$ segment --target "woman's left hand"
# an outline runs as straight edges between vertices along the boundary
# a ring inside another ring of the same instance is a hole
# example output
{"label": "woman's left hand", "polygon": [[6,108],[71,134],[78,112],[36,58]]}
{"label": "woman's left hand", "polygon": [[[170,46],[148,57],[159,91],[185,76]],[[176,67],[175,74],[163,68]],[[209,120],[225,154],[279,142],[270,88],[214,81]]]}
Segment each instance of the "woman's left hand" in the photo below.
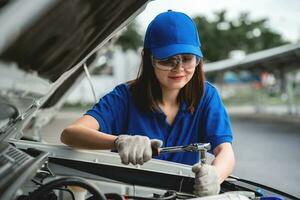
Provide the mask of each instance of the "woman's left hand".
{"label": "woman's left hand", "polygon": [[220,191],[220,189],[219,176],[215,166],[211,165],[203,164],[198,163],[200,164],[195,164],[192,168],[192,170],[195,174],[194,193],[195,195],[200,196],[217,195]]}

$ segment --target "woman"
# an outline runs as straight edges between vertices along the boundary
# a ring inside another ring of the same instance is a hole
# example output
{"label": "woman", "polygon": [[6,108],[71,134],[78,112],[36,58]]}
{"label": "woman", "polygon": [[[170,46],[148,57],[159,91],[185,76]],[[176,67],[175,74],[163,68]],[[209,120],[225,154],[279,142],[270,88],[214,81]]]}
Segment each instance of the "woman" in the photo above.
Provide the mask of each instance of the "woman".
{"label": "woman", "polygon": [[211,165],[198,165],[199,153],[178,153],[161,155],[155,158],[191,165],[195,164],[192,169],[196,175],[195,182],[195,193],[200,196],[216,194],[220,191],[220,185],[231,172],[234,165],[234,156],[231,144],[232,136],[228,115],[214,86],[204,80],[202,53],[200,49],[200,42],[196,27],[192,19],[183,13],[171,11],[167,11],[158,15],[148,26],[145,37],[141,69],[137,79],[128,83],[119,85],[111,92],[106,95],[91,109],[86,114],[64,130],[61,137],[62,142],[73,147],[92,149],[108,149],[117,150],[124,164],[142,164],[152,158],[152,149],[158,149],[161,145],[170,146],[185,145],[198,142],[210,142],[215,158]]}

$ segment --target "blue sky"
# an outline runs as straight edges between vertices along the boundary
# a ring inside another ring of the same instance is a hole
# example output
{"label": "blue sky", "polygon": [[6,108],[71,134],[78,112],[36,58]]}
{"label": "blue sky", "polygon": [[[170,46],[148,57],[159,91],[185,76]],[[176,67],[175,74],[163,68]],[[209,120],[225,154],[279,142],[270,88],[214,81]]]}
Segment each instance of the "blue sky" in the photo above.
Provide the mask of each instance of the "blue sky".
{"label": "blue sky", "polygon": [[160,0],[156,0],[149,3],[145,10],[136,18],[144,31],[149,23],[158,13],[171,9],[177,11],[181,11],[191,16],[202,15],[212,18],[215,11],[226,9],[229,19],[234,19],[242,12],[249,11],[251,19],[268,18],[269,20],[269,26],[273,29],[282,34],[284,38],[290,41],[295,42],[300,39],[300,0],[227,0]]}

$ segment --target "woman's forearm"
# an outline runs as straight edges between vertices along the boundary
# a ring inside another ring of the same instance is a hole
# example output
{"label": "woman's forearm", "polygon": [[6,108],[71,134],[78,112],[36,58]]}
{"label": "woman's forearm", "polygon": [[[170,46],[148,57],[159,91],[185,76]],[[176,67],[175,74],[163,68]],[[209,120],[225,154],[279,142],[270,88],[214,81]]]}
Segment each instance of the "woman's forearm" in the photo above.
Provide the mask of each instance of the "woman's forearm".
{"label": "woman's forearm", "polygon": [[96,150],[97,149],[101,150],[108,149],[112,149],[114,146],[114,141],[116,137],[116,136],[111,135],[100,132],[91,128],[86,127],[81,125],[72,125],[64,129],[61,135],[61,141],[66,144],[73,147],[87,149],[92,149]]}
{"label": "woman's forearm", "polygon": [[215,158],[212,163],[216,168],[218,172],[219,176],[220,182],[221,183],[232,173],[235,163],[234,153],[232,147],[230,143],[224,143],[220,145],[214,150]]}

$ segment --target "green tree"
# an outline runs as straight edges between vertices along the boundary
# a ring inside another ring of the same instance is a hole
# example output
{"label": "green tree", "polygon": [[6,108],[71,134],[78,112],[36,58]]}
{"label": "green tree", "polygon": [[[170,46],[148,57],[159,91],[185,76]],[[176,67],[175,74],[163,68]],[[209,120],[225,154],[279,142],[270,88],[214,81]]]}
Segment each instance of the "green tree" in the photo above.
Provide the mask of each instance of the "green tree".
{"label": "green tree", "polygon": [[117,40],[116,43],[117,45],[121,46],[122,50],[125,51],[130,50],[128,49],[136,50],[140,47],[142,46],[143,42],[142,36],[138,30],[139,27],[136,21],[132,21],[127,27],[127,28],[121,35]]}
{"label": "green tree", "polygon": [[228,58],[229,52],[233,50],[242,50],[248,53],[254,52],[282,45],[289,42],[283,40],[281,35],[273,30],[268,26],[268,20],[266,19],[250,20],[249,13],[241,13],[237,20],[228,20],[226,17],[226,11],[224,10],[219,12],[215,13],[215,19],[210,21],[206,17],[202,16],[198,16],[194,18],[196,25],[198,29],[202,44],[202,50],[203,50],[205,59],[210,62]]}

